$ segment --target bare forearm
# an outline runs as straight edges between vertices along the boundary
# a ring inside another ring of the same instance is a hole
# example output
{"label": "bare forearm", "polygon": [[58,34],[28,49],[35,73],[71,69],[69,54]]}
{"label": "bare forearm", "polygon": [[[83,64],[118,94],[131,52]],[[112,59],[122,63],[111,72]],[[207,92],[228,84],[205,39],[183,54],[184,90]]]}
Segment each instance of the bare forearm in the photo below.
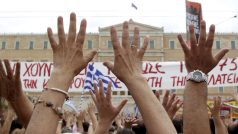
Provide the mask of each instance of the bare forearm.
{"label": "bare forearm", "polygon": [[96,128],[95,133],[96,134],[104,134],[108,133],[109,127],[110,129],[111,123],[109,122],[102,122],[100,120]]}
{"label": "bare forearm", "polygon": [[144,122],[147,129],[148,133],[153,134],[164,133],[169,134],[176,133],[176,131],[168,115],[162,105],[157,99],[150,88],[149,87],[145,78],[141,77],[140,78],[134,79],[132,83],[126,83],[128,90],[129,88],[132,95],[132,96],[137,104],[140,111],[142,115],[143,119]]}
{"label": "bare forearm", "polygon": [[215,133],[218,134],[228,134],[228,133],[227,129],[224,124],[220,118],[221,117],[213,117],[213,119],[215,126]]}
{"label": "bare forearm", "polygon": [[[29,124],[26,131],[26,134],[33,134],[31,133],[38,134],[43,134],[41,133],[48,134],[52,134],[56,132],[57,124],[58,126],[59,116],[49,107],[43,106],[43,104],[37,104],[35,108]],[[71,76],[66,74],[66,75],[60,72],[53,73],[50,80],[47,85],[49,87],[59,88],[59,89],[67,91],[68,88],[72,79],[72,77]],[[64,94],[62,94],[58,92],[50,91],[50,90],[42,93],[40,99],[46,101],[46,102],[50,102],[56,106],[61,108],[64,102],[65,98]]]}
{"label": "bare forearm", "polygon": [[21,121],[25,127],[26,128],[29,122],[33,111],[33,107],[34,107],[32,102],[30,102],[30,101],[24,93],[21,93],[17,99],[15,100],[17,101],[11,102],[10,103],[14,110],[16,114]]}
{"label": "bare forearm", "polygon": [[77,126],[77,131],[82,133],[84,130],[83,131],[82,121],[78,121]]}
{"label": "bare forearm", "polygon": [[191,81],[187,81],[185,88],[184,97],[184,109],[183,113],[184,125],[184,133],[187,134],[192,134],[190,133],[197,134],[202,134],[200,133],[206,134],[210,134],[209,120],[208,116],[207,107],[207,85],[205,82],[201,83],[195,83]]}

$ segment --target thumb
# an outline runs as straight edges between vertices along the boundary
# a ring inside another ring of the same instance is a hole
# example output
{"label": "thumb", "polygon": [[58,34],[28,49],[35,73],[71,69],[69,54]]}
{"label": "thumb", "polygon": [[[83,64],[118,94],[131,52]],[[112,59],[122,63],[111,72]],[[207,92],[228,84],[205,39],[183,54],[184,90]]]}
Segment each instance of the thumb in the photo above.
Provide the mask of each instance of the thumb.
{"label": "thumb", "polygon": [[95,50],[91,51],[84,56],[86,57],[84,57],[87,63],[88,63],[93,59],[97,52],[98,51]]}
{"label": "thumb", "polygon": [[120,112],[127,102],[128,100],[125,99],[122,101],[121,102],[117,107],[118,113],[120,113]]}
{"label": "thumb", "polygon": [[217,63],[222,59],[229,50],[227,49],[223,49],[219,51],[215,56],[216,57],[214,57]]}
{"label": "thumb", "polygon": [[108,68],[108,69],[112,71],[114,67],[114,65],[108,61],[107,61],[102,64]]}

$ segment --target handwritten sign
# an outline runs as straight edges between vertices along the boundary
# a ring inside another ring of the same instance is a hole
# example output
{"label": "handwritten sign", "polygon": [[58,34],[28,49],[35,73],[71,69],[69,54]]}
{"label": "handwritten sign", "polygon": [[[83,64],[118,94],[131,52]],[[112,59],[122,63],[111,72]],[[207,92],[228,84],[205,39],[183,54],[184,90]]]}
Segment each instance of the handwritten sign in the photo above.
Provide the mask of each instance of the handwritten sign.
{"label": "handwritten sign", "polygon": [[[180,89],[184,88],[186,81],[186,77],[187,73],[186,68],[184,62],[144,62],[143,65],[142,72],[148,83],[151,89]],[[48,81],[53,70],[53,64],[50,62],[21,62],[21,74],[22,86],[24,91],[33,91],[37,92],[41,91],[46,85]],[[238,86],[238,58],[229,58],[220,61],[218,65],[208,74],[208,83],[209,87]],[[95,62],[94,67],[101,71],[105,75],[109,75],[115,82],[119,88],[113,90],[127,90],[126,86],[109,70],[104,66],[103,66],[102,62]],[[85,76],[87,69],[83,69],[73,80],[69,91],[76,92],[82,92],[83,88]],[[15,71],[16,64],[12,62],[11,65]]]}

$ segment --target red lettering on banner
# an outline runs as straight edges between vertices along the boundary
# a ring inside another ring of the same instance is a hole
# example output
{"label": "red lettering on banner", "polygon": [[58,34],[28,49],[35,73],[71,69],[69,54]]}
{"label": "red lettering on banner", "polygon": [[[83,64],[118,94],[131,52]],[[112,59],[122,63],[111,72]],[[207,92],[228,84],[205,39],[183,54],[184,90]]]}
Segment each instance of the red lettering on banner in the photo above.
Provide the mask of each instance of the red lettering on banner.
{"label": "red lettering on banner", "polygon": [[173,76],[169,77],[172,78],[172,85],[173,87],[178,86],[184,86],[186,81],[186,76]]}
{"label": "red lettering on banner", "polygon": [[209,80],[208,84],[216,85],[219,84],[225,84],[230,83],[228,84],[238,83],[238,78],[236,74],[237,73],[232,73],[228,74],[218,74],[216,77],[213,73],[209,78]]}
{"label": "red lettering on banner", "polygon": [[180,61],[180,71],[182,74],[183,70],[183,63],[184,62]]}
{"label": "red lettering on banner", "polygon": [[26,88],[28,88],[35,89],[33,88],[37,89],[37,80],[33,80],[25,79],[23,81],[24,83],[24,87]]}
{"label": "red lettering on banner", "polygon": [[162,66],[163,65],[159,65],[157,62],[156,64],[156,68],[157,72],[161,73],[162,74],[166,73],[165,72],[160,70],[160,69]]}
{"label": "red lettering on banner", "polygon": [[78,88],[83,87],[84,83],[84,79],[82,78],[76,78],[73,83],[75,88]]}
{"label": "red lettering on banner", "polygon": [[146,63],[145,68],[143,70],[143,74],[151,74],[149,73],[153,74],[160,73],[160,74],[164,74],[165,72],[160,70],[160,68],[163,66],[158,63],[157,62],[153,68],[153,65],[150,63]]}
{"label": "red lettering on banner", "polygon": [[162,83],[162,77],[158,78],[159,77],[149,77],[147,80],[148,83],[151,83],[151,87],[161,87]]}
{"label": "red lettering on banner", "polygon": [[223,67],[227,65],[227,59],[225,59],[223,63],[219,65],[220,67],[220,71],[223,71]]}
{"label": "red lettering on banner", "polygon": [[231,61],[231,62],[234,66],[235,67],[229,70],[232,71],[233,71],[237,69],[237,63],[235,62],[236,58],[233,58]]}
{"label": "red lettering on banner", "polygon": [[45,88],[49,80],[44,79],[43,84],[43,88]]}
{"label": "red lettering on banner", "polygon": [[122,88],[121,83],[121,81],[117,78],[116,77],[115,82],[118,87],[118,88]]}
{"label": "red lettering on banner", "polygon": [[26,70],[23,75],[24,76],[35,76],[33,77],[38,76],[50,76],[51,72],[51,67],[53,67],[53,63],[48,64],[46,63],[25,63],[25,66]]}

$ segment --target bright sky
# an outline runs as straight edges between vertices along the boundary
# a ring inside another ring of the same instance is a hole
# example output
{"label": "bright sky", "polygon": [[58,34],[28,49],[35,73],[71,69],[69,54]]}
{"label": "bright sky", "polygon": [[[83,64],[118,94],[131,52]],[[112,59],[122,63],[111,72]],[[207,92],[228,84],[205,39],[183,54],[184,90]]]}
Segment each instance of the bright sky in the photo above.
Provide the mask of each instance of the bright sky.
{"label": "bright sky", "polygon": [[[185,0],[0,0],[1,5],[0,12],[0,33],[45,33],[47,28],[48,27],[52,27],[54,32],[56,32],[57,16],[63,16],[64,18],[65,28],[68,28],[70,12],[76,12],[78,21],[85,17],[88,23],[87,28],[87,32],[98,32],[98,27],[104,27],[120,23],[131,18],[137,22],[159,27],[164,27],[165,32],[185,32]],[[207,21],[207,25],[216,24],[216,32],[238,32],[238,18],[232,18],[233,16],[238,15],[238,0],[191,0],[202,3],[203,19]],[[138,7],[138,11],[131,7],[131,3],[133,3]]]}

